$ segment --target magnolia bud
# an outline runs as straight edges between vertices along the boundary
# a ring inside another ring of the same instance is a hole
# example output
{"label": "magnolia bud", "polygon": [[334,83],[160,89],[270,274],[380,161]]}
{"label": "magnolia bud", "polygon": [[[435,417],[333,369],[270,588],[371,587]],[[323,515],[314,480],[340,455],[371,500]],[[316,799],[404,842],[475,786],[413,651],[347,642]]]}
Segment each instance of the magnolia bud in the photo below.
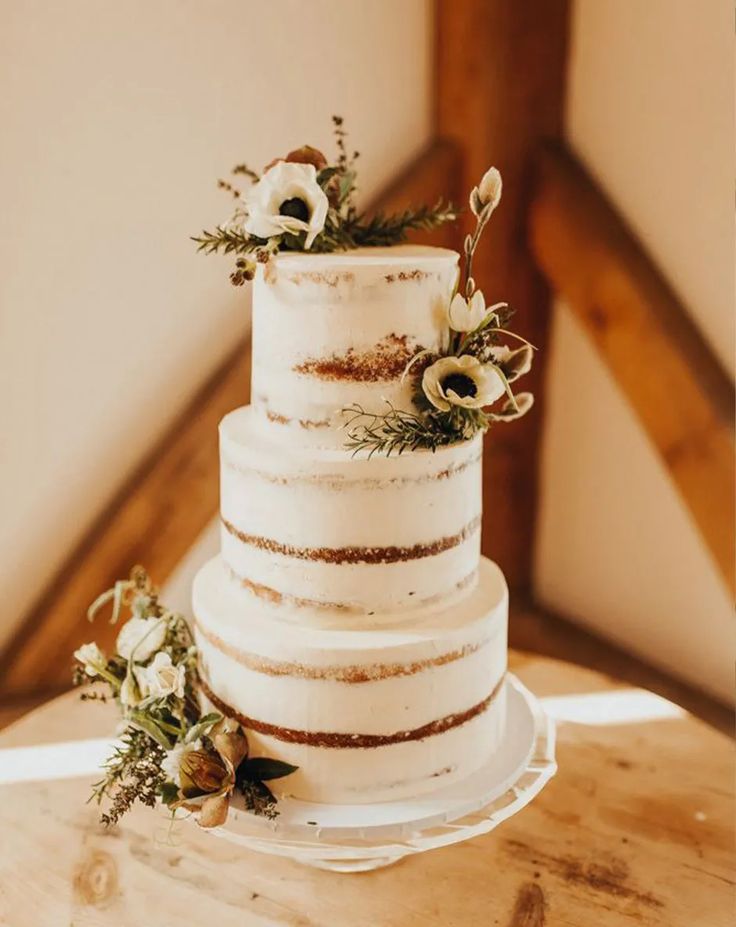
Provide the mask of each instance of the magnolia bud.
{"label": "magnolia bud", "polygon": [[500,173],[494,166],[487,170],[480,183],[477,189],[478,195],[478,202],[481,208],[477,212],[482,211],[488,215],[494,210],[500,201],[502,190],[502,181]]}
{"label": "magnolia bud", "polygon": [[181,790],[185,797],[194,797],[199,794],[207,794],[218,791],[225,786],[229,778],[229,774],[224,764],[218,755],[204,750],[197,750],[186,753],[181,762],[180,769]]}

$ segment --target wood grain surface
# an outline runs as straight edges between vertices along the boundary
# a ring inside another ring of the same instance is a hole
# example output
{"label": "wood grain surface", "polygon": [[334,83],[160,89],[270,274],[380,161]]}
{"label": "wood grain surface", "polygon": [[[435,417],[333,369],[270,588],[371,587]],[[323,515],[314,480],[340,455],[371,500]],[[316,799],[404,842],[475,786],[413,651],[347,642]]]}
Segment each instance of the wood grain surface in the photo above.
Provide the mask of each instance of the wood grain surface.
{"label": "wood grain surface", "polygon": [[[42,782],[0,786],[0,923],[6,927],[174,927],[210,924],[225,927],[587,927],[731,927],[734,907],[733,854],[733,751],[728,739],[670,705],[595,673],[555,661],[512,654],[512,668],[537,695],[556,698],[555,714],[565,716],[587,709],[587,722],[558,722],[558,774],[530,806],[485,837],[411,857],[387,869],[358,875],[339,875],[239,849],[183,821],[170,833],[164,818],[145,810],[134,812],[119,828],[105,832],[96,822],[96,809],[87,805],[88,779],[54,780],[53,770],[41,771]],[[81,702],[70,693],[32,713],[0,735],[0,748],[106,736],[115,723],[109,707]],[[606,712],[595,712],[595,693],[614,696]]]}
{"label": "wood grain surface", "polygon": [[[0,662],[0,693],[17,695],[69,684],[70,654],[91,635],[86,613],[91,602],[118,579],[128,577],[131,567],[141,562],[160,585],[166,580],[219,509],[219,483],[218,422],[228,411],[248,400],[250,381],[250,351],[246,341],[237,345],[228,359],[204,386],[158,446],[150,454],[117,495],[47,589],[42,594]],[[117,629],[101,621],[95,626],[95,636],[102,647],[113,642]]]}

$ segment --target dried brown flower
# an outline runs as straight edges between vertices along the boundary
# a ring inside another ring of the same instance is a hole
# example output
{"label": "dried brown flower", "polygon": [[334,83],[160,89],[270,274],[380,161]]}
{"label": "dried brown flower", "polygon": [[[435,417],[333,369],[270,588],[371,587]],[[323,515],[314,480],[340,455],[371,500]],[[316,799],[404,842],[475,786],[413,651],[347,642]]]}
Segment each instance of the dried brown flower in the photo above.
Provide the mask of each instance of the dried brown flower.
{"label": "dried brown flower", "polygon": [[180,776],[183,794],[187,797],[195,797],[202,794],[217,792],[226,785],[228,777],[228,769],[219,755],[211,751],[201,750],[189,751],[183,758],[180,767]]}
{"label": "dried brown flower", "polygon": [[308,145],[304,145],[297,149],[291,151],[284,158],[275,158],[265,166],[264,172],[268,170],[281,161],[309,164],[313,165],[318,172],[327,167],[327,160],[324,154],[316,148]]}

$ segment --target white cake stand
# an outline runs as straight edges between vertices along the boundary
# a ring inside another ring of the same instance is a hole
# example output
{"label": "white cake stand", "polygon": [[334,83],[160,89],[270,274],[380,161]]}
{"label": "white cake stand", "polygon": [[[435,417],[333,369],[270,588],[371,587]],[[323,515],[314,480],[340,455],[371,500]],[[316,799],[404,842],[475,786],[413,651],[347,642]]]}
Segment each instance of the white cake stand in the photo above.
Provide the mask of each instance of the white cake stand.
{"label": "white cake stand", "polygon": [[208,832],[252,850],[287,857],[314,867],[340,872],[362,872],[390,865],[406,856],[459,842],[487,833],[528,804],[556,772],[554,753],[554,724],[545,714],[538,700],[511,673],[506,676],[506,735],[501,746],[481,769],[459,783],[443,787],[412,800],[358,805],[319,804],[284,798],[278,802],[279,817],[272,821],[253,815],[233,800],[226,825]]}

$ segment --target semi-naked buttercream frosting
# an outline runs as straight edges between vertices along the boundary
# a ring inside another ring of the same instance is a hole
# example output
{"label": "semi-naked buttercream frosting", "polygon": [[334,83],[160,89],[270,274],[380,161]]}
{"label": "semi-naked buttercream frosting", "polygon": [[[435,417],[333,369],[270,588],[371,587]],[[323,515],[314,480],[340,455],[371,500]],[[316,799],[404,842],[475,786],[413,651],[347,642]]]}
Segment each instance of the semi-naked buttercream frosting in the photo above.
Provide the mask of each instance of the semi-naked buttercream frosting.
{"label": "semi-naked buttercream frosting", "polygon": [[309,443],[341,446],[345,435],[335,426],[345,420],[340,410],[357,403],[369,411],[383,411],[387,399],[398,408],[411,408],[411,383],[402,376],[407,363],[417,352],[437,350],[447,335],[447,304],[458,273],[458,254],[450,250],[412,246],[397,246],[390,248],[368,248],[316,256],[302,253],[282,254],[257,273],[253,290],[253,343],[252,402],[256,413],[278,427],[273,433]]}
{"label": "semi-naked buttercream frosting", "polygon": [[472,772],[498,743],[502,730],[504,707],[501,685],[506,667],[506,587],[500,570],[485,558],[481,561],[480,578],[473,592],[461,602],[444,609],[419,609],[409,621],[403,614],[372,624],[369,617],[339,629],[331,622],[284,626],[276,611],[264,609],[254,602],[251,612],[228,580],[219,557],[201,571],[194,586],[195,632],[208,699],[220,710],[239,719],[247,730],[252,750],[298,765],[300,771],[282,781],[282,790],[308,800],[361,803],[419,794]]}
{"label": "semi-naked buttercream frosting", "polygon": [[365,802],[416,795],[473,773],[498,746],[503,735],[506,656],[507,591],[500,569],[480,556],[481,486],[481,438],[392,456],[355,454],[345,450],[345,407],[356,404],[376,413],[387,401],[411,410],[412,393],[403,374],[407,363],[420,351],[438,351],[447,332],[447,305],[457,273],[457,254],[443,249],[401,246],[322,255],[290,254],[276,256],[256,275],[253,312],[253,406],[231,412],[221,423],[221,555],[201,569],[194,586],[194,611],[203,689],[210,703],[245,726],[253,755],[268,755],[300,767],[296,773],[274,783],[275,791],[314,801]]}

